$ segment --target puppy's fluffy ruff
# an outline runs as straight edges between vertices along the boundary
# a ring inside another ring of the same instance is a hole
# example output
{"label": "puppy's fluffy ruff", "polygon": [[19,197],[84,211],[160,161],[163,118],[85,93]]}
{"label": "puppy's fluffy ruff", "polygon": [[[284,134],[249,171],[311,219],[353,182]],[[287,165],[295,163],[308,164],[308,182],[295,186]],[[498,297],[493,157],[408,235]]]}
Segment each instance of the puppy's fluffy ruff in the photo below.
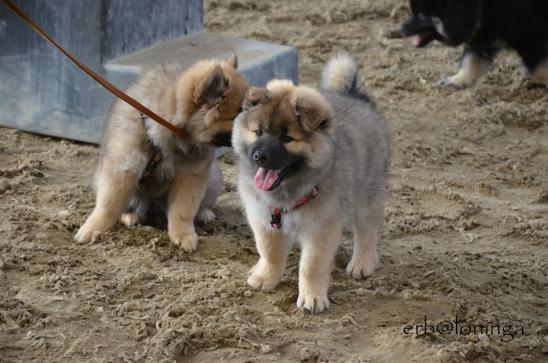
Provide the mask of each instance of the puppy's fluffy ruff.
{"label": "puppy's fluffy ruff", "polygon": [[[131,225],[141,222],[158,222],[164,225],[167,218],[168,234],[173,242],[190,252],[195,249],[197,241],[193,221],[201,205],[201,216],[211,216],[210,209],[220,191],[220,174],[214,162],[214,147],[220,140],[229,138],[234,118],[239,111],[247,86],[243,77],[236,72],[237,60],[234,55],[225,61],[203,60],[184,71],[176,66],[162,66],[149,71],[128,88],[127,93],[185,132],[187,136],[183,140],[167,129],[151,120],[142,120],[138,111],[120,100],[116,101],[106,125],[102,142],[99,164],[95,177],[96,205],[92,213],[76,234],[76,240],[86,242],[113,226],[124,212],[123,223]],[[150,160],[156,153],[157,149],[164,158],[146,178],[142,178]]]}

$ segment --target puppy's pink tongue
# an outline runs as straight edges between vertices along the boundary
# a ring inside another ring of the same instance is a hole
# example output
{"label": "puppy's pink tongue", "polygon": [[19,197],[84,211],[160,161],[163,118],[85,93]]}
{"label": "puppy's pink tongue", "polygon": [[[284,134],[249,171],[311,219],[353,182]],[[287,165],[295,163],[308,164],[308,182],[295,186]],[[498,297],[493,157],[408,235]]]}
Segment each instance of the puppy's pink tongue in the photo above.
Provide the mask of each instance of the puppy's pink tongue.
{"label": "puppy's pink tongue", "polygon": [[254,177],[254,182],[256,187],[262,190],[270,190],[278,178],[280,172],[277,170],[273,170],[262,168],[259,168]]}

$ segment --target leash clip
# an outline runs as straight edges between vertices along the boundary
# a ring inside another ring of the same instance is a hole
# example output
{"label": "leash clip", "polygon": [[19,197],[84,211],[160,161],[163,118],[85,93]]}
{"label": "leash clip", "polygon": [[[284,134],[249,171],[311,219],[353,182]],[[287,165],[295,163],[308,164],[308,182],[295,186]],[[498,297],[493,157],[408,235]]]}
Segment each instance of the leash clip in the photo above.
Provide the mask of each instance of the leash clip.
{"label": "leash clip", "polygon": [[272,228],[277,229],[281,229],[282,225],[282,212],[280,208],[274,208],[272,211],[270,224]]}
{"label": "leash clip", "polygon": [[317,197],[319,193],[319,187],[316,186],[312,188],[309,194],[300,198],[291,209],[283,209],[279,207],[275,207],[269,206],[271,213],[271,219],[270,224],[273,229],[281,229],[282,225],[282,213],[288,213],[294,210],[299,208],[311,200]]}

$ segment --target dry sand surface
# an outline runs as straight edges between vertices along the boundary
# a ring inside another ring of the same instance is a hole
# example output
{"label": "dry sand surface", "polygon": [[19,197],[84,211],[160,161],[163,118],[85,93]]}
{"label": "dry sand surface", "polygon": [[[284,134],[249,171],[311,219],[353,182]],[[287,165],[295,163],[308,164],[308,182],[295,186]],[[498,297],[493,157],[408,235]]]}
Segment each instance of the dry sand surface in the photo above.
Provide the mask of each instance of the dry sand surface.
{"label": "dry sand surface", "polygon": [[[475,88],[463,91],[437,89],[437,79],[456,70],[459,50],[434,45],[418,51],[394,33],[408,9],[398,0],[290,1],[205,1],[206,25],[210,31],[292,45],[299,48],[302,83],[316,85],[323,62],[338,48],[352,51],[359,60],[368,89],[389,122],[392,132],[390,197],[380,247],[382,266],[365,281],[354,281],[343,272],[352,250],[347,234],[336,260],[330,294],[332,309],[315,317],[296,309],[298,250],[293,251],[281,285],[269,294],[253,291],[246,284],[246,273],[258,257],[235,190],[233,155],[222,158],[226,189],[216,208],[217,221],[199,229],[200,240],[197,252],[189,256],[171,245],[165,232],[146,227],[128,229],[119,227],[90,244],[78,245],[71,238],[94,205],[90,184],[98,153],[96,147],[1,128],[0,137],[0,362],[168,362],[172,361],[397,362],[411,361],[452,362],[537,362],[548,361],[548,92],[522,81],[518,57],[505,52]],[[460,324],[513,326],[514,337],[485,334],[404,334],[404,325],[421,323],[426,315],[433,324],[459,315]]]}

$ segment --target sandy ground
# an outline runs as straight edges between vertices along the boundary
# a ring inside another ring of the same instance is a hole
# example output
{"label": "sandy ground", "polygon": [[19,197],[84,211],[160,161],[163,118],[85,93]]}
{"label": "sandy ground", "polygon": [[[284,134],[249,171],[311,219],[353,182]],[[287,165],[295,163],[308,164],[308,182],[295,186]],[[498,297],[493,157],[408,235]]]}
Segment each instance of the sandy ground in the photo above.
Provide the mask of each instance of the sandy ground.
{"label": "sandy ground", "polygon": [[[199,230],[200,240],[198,251],[190,256],[172,247],[165,232],[142,226],[131,230],[119,227],[94,243],[79,246],[71,238],[93,206],[90,183],[98,148],[1,128],[0,134],[0,362],[57,362],[280,361],[389,362],[418,361],[539,362],[548,360],[548,92],[523,82],[517,57],[509,53],[499,57],[493,70],[473,89],[463,91],[439,90],[435,81],[456,69],[459,51],[435,45],[419,51],[392,34],[407,12],[398,0],[290,1],[206,1],[206,27],[211,31],[293,45],[299,48],[302,83],[316,85],[322,64],[338,47],[353,52],[359,59],[368,88],[392,128],[391,195],[380,245],[383,266],[365,281],[354,281],[343,273],[352,251],[347,235],[338,255],[330,294],[332,309],[316,317],[296,310],[298,250],[292,253],[282,284],[269,294],[252,291],[245,285],[246,274],[257,258],[253,239],[245,221],[235,189],[233,156],[227,155],[221,160],[227,189],[215,209],[218,220]],[[515,336],[504,343],[497,334],[404,334],[406,324],[421,324],[425,315],[432,324],[457,317],[462,324],[512,326]]]}

